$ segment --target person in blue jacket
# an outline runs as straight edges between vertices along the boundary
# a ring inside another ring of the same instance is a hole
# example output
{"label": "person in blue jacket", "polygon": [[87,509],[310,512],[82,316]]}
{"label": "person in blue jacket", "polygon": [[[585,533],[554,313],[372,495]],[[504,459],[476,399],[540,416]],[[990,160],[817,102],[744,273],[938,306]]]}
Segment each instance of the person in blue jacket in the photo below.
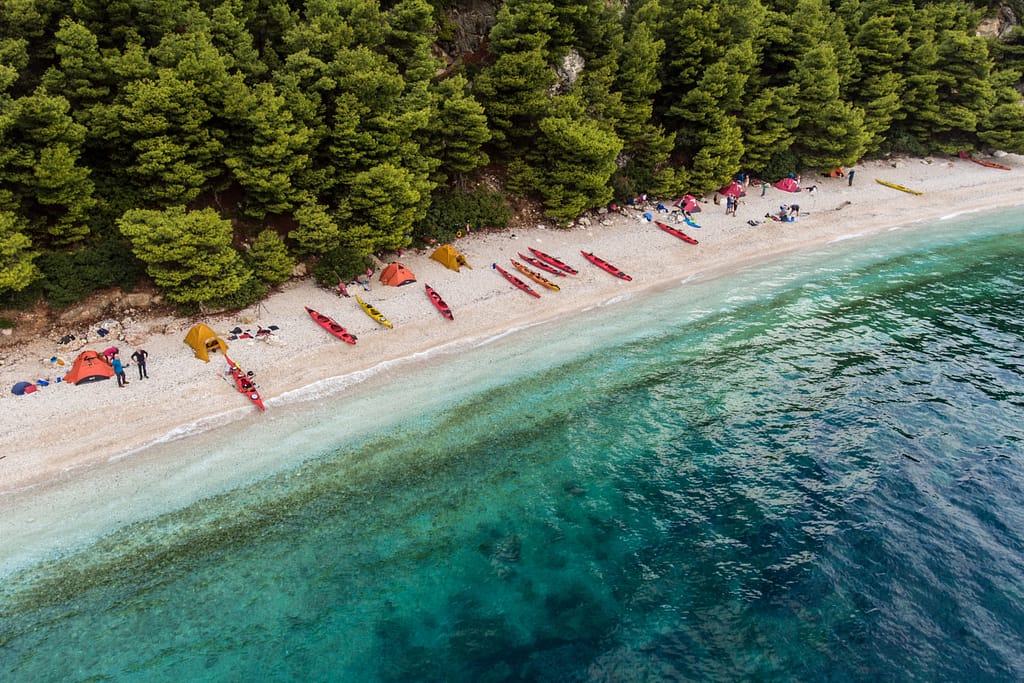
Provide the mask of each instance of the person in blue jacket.
{"label": "person in blue jacket", "polygon": [[112,358],[111,364],[117,379],[118,385],[121,389],[129,383],[126,379],[126,375],[124,366],[120,358],[119,354],[115,353]]}

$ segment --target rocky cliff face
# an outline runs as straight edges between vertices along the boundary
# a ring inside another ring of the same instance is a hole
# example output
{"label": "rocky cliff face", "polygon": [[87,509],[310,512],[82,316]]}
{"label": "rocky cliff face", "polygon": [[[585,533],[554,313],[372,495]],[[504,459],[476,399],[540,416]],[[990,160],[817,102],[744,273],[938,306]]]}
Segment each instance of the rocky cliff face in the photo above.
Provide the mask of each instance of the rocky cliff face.
{"label": "rocky cliff face", "polygon": [[984,18],[979,24],[977,31],[977,35],[985,37],[1000,38],[1005,38],[1014,28],[1020,24],[1020,19],[1018,13],[1009,5],[1003,4],[994,15]]}
{"label": "rocky cliff face", "polygon": [[485,44],[486,38],[490,30],[494,26],[498,11],[503,4],[501,0],[460,0],[444,11],[444,15],[455,28],[454,35],[450,43],[444,47],[452,52],[452,57],[458,58],[468,55],[478,55]]}

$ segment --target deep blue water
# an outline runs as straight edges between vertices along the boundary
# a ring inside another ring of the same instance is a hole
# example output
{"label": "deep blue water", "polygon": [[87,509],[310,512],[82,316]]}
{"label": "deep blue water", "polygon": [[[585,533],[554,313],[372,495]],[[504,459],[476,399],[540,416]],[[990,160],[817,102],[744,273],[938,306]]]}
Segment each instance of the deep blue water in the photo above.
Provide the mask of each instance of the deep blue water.
{"label": "deep blue water", "polygon": [[[346,416],[364,404],[346,389],[273,424],[276,437],[262,442],[292,457],[286,471],[115,533],[88,547],[9,578],[0,596],[0,678],[12,681],[131,680],[589,681],[660,680],[1011,681],[1024,677],[1024,226],[1018,212],[965,217],[841,243],[713,281],[686,283],[658,293],[596,309],[559,324],[523,330],[448,358],[390,371],[380,382],[407,382],[416,407],[394,404],[392,417],[359,431]],[[184,453],[195,449],[188,438],[166,446]]]}

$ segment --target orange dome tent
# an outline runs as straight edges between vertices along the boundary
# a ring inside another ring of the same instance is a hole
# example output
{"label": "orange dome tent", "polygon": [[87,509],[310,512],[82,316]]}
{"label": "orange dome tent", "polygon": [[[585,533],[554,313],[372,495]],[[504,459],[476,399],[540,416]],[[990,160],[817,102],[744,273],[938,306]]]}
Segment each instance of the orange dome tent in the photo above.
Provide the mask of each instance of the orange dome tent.
{"label": "orange dome tent", "polygon": [[91,350],[82,352],[75,360],[70,371],[65,376],[64,381],[77,385],[83,383],[88,383],[108,379],[114,375],[113,367],[106,362],[100,353]]}
{"label": "orange dome tent", "polygon": [[412,283],[416,281],[415,276],[403,265],[394,261],[386,267],[381,273],[380,280],[383,284],[391,286],[400,286]]}

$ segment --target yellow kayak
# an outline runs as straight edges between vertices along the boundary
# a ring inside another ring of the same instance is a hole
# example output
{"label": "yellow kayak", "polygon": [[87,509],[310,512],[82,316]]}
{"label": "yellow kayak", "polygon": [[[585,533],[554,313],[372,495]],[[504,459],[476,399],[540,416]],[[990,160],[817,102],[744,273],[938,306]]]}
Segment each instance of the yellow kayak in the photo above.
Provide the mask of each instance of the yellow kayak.
{"label": "yellow kayak", "polygon": [[370,304],[365,302],[357,295],[355,298],[364,311],[372,318],[382,325],[383,325],[389,328],[393,328],[392,324],[380,311]]}
{"label": "yellow kayak", "polygon": [[901,185],[881,180],[876,178],[875,181],[880,184],[898,190],[915,195],[922,195],[924,192],[911,189]]}

